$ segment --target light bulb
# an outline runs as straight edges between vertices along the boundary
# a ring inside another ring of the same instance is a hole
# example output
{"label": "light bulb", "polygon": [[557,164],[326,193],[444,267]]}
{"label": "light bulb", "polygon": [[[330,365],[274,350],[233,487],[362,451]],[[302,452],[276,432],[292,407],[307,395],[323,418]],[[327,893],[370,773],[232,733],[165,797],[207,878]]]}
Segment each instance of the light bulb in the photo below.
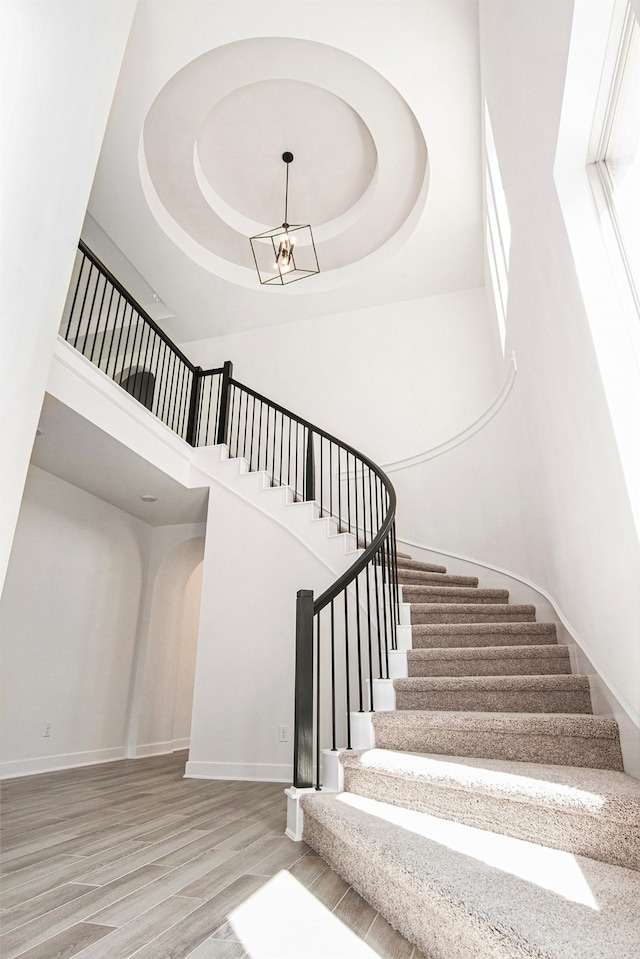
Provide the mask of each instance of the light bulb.
{"label": "light bulb", "polygon": [[292,267],[292,248],[293,242],[287,233],[286,233],[280,241],[276,259],[276,266],[279,270],[282,273],[290,271]]}

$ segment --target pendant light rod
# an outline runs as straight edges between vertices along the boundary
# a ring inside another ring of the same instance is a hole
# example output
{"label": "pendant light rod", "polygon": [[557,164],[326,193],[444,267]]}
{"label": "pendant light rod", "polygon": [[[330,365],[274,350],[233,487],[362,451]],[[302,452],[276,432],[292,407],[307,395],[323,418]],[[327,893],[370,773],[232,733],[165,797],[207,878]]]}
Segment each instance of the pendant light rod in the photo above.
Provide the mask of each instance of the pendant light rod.
{"label": "pendant light rod", "polygon": [[286,176],[284,221],[283,226],[288,228],[288,196],[289,174],[289,164],[293,161],[294,157],[292,153],[287,151],[282,154],[282,159],[286,165]]}

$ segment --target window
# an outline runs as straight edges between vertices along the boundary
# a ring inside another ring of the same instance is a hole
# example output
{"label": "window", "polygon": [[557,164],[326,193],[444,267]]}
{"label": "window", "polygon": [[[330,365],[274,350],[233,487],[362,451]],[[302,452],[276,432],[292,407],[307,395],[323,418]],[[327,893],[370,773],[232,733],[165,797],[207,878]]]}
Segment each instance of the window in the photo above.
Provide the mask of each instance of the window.
{"label": "window", "polygon": [[505,193],[503,187],[488,106],[485,99],[484,110],[485,157],[486,241],[487,254],[500,334],[503,357],[505,352],[507,301],[508,297],[508,279],[511,232]]}
{"label": "window", "polygon": [[615,235],[637,307],[640,313],[640,27],[631,7],[627,5],[612,83],[595,162],[604,190]]}

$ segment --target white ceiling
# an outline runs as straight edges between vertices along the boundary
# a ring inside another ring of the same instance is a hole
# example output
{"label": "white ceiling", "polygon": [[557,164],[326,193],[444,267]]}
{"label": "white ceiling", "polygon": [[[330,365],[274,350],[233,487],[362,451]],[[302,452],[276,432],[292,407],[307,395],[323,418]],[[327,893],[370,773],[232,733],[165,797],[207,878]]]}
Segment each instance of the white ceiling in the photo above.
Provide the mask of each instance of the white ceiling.
{"label": "white ceiling", "polygon": [[[208,488],[188,489],[56,399],[46,393],[39,424],[40,433],[35,438],[31,459],[32,464],[82,489],[153,526],[164,526],[206,522]],[[144,502],[141,498],[144,494],[157,497],[155,503]]]}
{"label": "white ceiling", "polygon": [[[480,110],[477,0],[285,0],[275,5],[259,0],[139,0],[90,200],[91,243],[117,274],[139,275],[142,304],[159,317],[170,336],[181,345],[218,335],[482,285]],[[283,222],[285,150],[291,151],[289,221],[313,225],[321,273],[284,289],[259,286],[248,236]]]}
{"label": "white ceiling", "polygon": [[[481,286],[482,270],[479,49],[477,0],[247,0],[139,0],[95,178],[83,237],[143,306],[197,364],[197,341],[218,335]],[[205,516],[206,490],[188,491],[62,405],[47,396],[31,462],[156,526],[201,521]],[[291,151],[289,220],[313,225],[321,273],[287,288],[260,287],[247,237],[283,221],[285,150]],[[139,500],[145,492],[159,497],[152,505]]]}

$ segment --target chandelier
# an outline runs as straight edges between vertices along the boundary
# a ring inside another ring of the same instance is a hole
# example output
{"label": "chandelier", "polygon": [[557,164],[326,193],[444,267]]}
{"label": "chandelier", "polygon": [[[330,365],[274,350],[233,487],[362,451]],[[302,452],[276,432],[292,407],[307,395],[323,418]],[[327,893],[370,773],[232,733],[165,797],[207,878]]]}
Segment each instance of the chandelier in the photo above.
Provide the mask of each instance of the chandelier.
{"label": "chandelier", "polygon": [[292,153],[287,151],[282,154],[286,170],[284,214],[284,221],[282,225],[266,231],[250,238],[251,246],[255,264],[261,284],[282,286],[308,277],[320,272],[315,245],[310,224],[288,224],[288,213],[289,166],[294,158]]}

